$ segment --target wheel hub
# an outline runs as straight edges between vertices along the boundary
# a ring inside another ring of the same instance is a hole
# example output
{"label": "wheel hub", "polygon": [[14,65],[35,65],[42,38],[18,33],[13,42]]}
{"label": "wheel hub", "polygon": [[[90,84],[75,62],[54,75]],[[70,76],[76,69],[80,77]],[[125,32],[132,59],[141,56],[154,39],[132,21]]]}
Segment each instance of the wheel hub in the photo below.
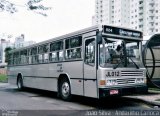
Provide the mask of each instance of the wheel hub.
{"label": "wheel hub", "polygon": [[69,89],[69,84],[66,82],[65,81],[62,85],[62,92],[63,96],[68,96],[69,95],[70,87]]}

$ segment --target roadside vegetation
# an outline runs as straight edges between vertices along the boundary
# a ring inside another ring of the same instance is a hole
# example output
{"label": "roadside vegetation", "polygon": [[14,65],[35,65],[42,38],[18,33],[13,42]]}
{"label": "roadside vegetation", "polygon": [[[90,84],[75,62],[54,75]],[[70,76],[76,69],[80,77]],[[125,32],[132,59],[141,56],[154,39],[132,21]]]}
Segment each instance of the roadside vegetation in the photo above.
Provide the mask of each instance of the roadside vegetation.
{"label": "roadside vegetation", "polygon": [[7,75],[3,74],[0,74],[0,82],[7,82]]}
{"label": "roadside vegetation", "polygon": [[160,88],[152,87],[153,88],[149,88],[149,90],[154,91],[159,91],[160,93]]}

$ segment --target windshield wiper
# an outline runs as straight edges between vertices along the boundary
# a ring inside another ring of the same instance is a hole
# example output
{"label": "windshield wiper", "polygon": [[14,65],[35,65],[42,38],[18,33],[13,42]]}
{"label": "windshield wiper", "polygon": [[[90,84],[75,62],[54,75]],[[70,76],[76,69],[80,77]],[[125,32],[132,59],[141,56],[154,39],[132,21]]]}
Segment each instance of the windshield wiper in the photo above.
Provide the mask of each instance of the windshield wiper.
{"label": "windshield wiper", "polygon": [[122,63],[123,65],[124,56],[120,56],[119,59],[120,57],[120,62],[118,64],[113,67],[113,69],[115,69]]}
{"label": "windshield wiper", "polygon": [[113,67],[113,69],[115,69],[122,63],[122,59],[118,64]]}
{"label": "windshield wiper", "polygon": [[[122,63],[123,65],[122,61],[123,63],[124,57],[122,57],[119,63],[112,68],[115,69]],[[138,70],[139,68],[139,66],[135,63],[131,57],[127,56],[132,62],[136,67]]]}
{"label": "windshield wiper", "polygon": [[136,67],[138,69],[139,69],[138,65],[135,63],[131,57],[127,56],[132,62]]}

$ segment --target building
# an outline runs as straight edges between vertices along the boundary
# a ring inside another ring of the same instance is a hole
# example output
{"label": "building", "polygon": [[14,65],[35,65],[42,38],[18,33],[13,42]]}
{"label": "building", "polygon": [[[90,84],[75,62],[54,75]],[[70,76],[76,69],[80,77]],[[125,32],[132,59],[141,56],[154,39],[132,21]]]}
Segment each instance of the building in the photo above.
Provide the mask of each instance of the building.
{"label": "building", "polygon": [[14,44],[10,43],[11,42],[4,39],[1,39],[0,44],[0,63],[1,65],[5,65],[5,52],[4,52],[6,47],[13,47],[13,45]]}
{"label": "building", "polygon": [[117,26],[128,27],[139,30],[144,32],[144,35],[149,36],[147,35],[152,35],[156,33],[160,33],[160,0],[96,0],[95,9],[95,17],[94,15],[92,19],[93,21],[93,25],[98,24],[106,24],[113,25]]}
{"label": "building", "polygon": [[14,47],[14,48],[18,48],[28,46],[33,44],[37,42],[33,41],[25,41],[25,37],[24,34],[21,34],[21,35],[15,38]]}
{"label": "building", "polygon": [[15,38],[15,42],[13,43],[12,44],[9,40],[3,39],[1,39],[0,44],[0,67],[6,65],[5,60],[5,52],[4,52],[7,47],[16,48],[18,48],[28,46],[33,44],[37,42],[33,41],[25,41],[24,35],[22,33],[20,36]]}

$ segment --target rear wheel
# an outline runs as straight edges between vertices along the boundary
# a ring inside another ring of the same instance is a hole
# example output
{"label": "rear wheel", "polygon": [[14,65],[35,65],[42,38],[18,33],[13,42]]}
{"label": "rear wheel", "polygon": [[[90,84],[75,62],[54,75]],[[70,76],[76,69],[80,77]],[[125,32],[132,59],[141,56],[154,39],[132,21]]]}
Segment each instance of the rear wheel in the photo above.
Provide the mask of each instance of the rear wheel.
{"label": "rear wheel", "polygon": [[60,97],[64,100],[69,101],[71,98],[71,89],[69,81],[67,79],[63,79],[60,84],[60,92],[59,90],[60,94]]}
{"label": "rear wheel", "polygon": [[17,81],[17,86],[19,90],[22,90],[23,88],[23,81],[22,77],[19,77]]}

